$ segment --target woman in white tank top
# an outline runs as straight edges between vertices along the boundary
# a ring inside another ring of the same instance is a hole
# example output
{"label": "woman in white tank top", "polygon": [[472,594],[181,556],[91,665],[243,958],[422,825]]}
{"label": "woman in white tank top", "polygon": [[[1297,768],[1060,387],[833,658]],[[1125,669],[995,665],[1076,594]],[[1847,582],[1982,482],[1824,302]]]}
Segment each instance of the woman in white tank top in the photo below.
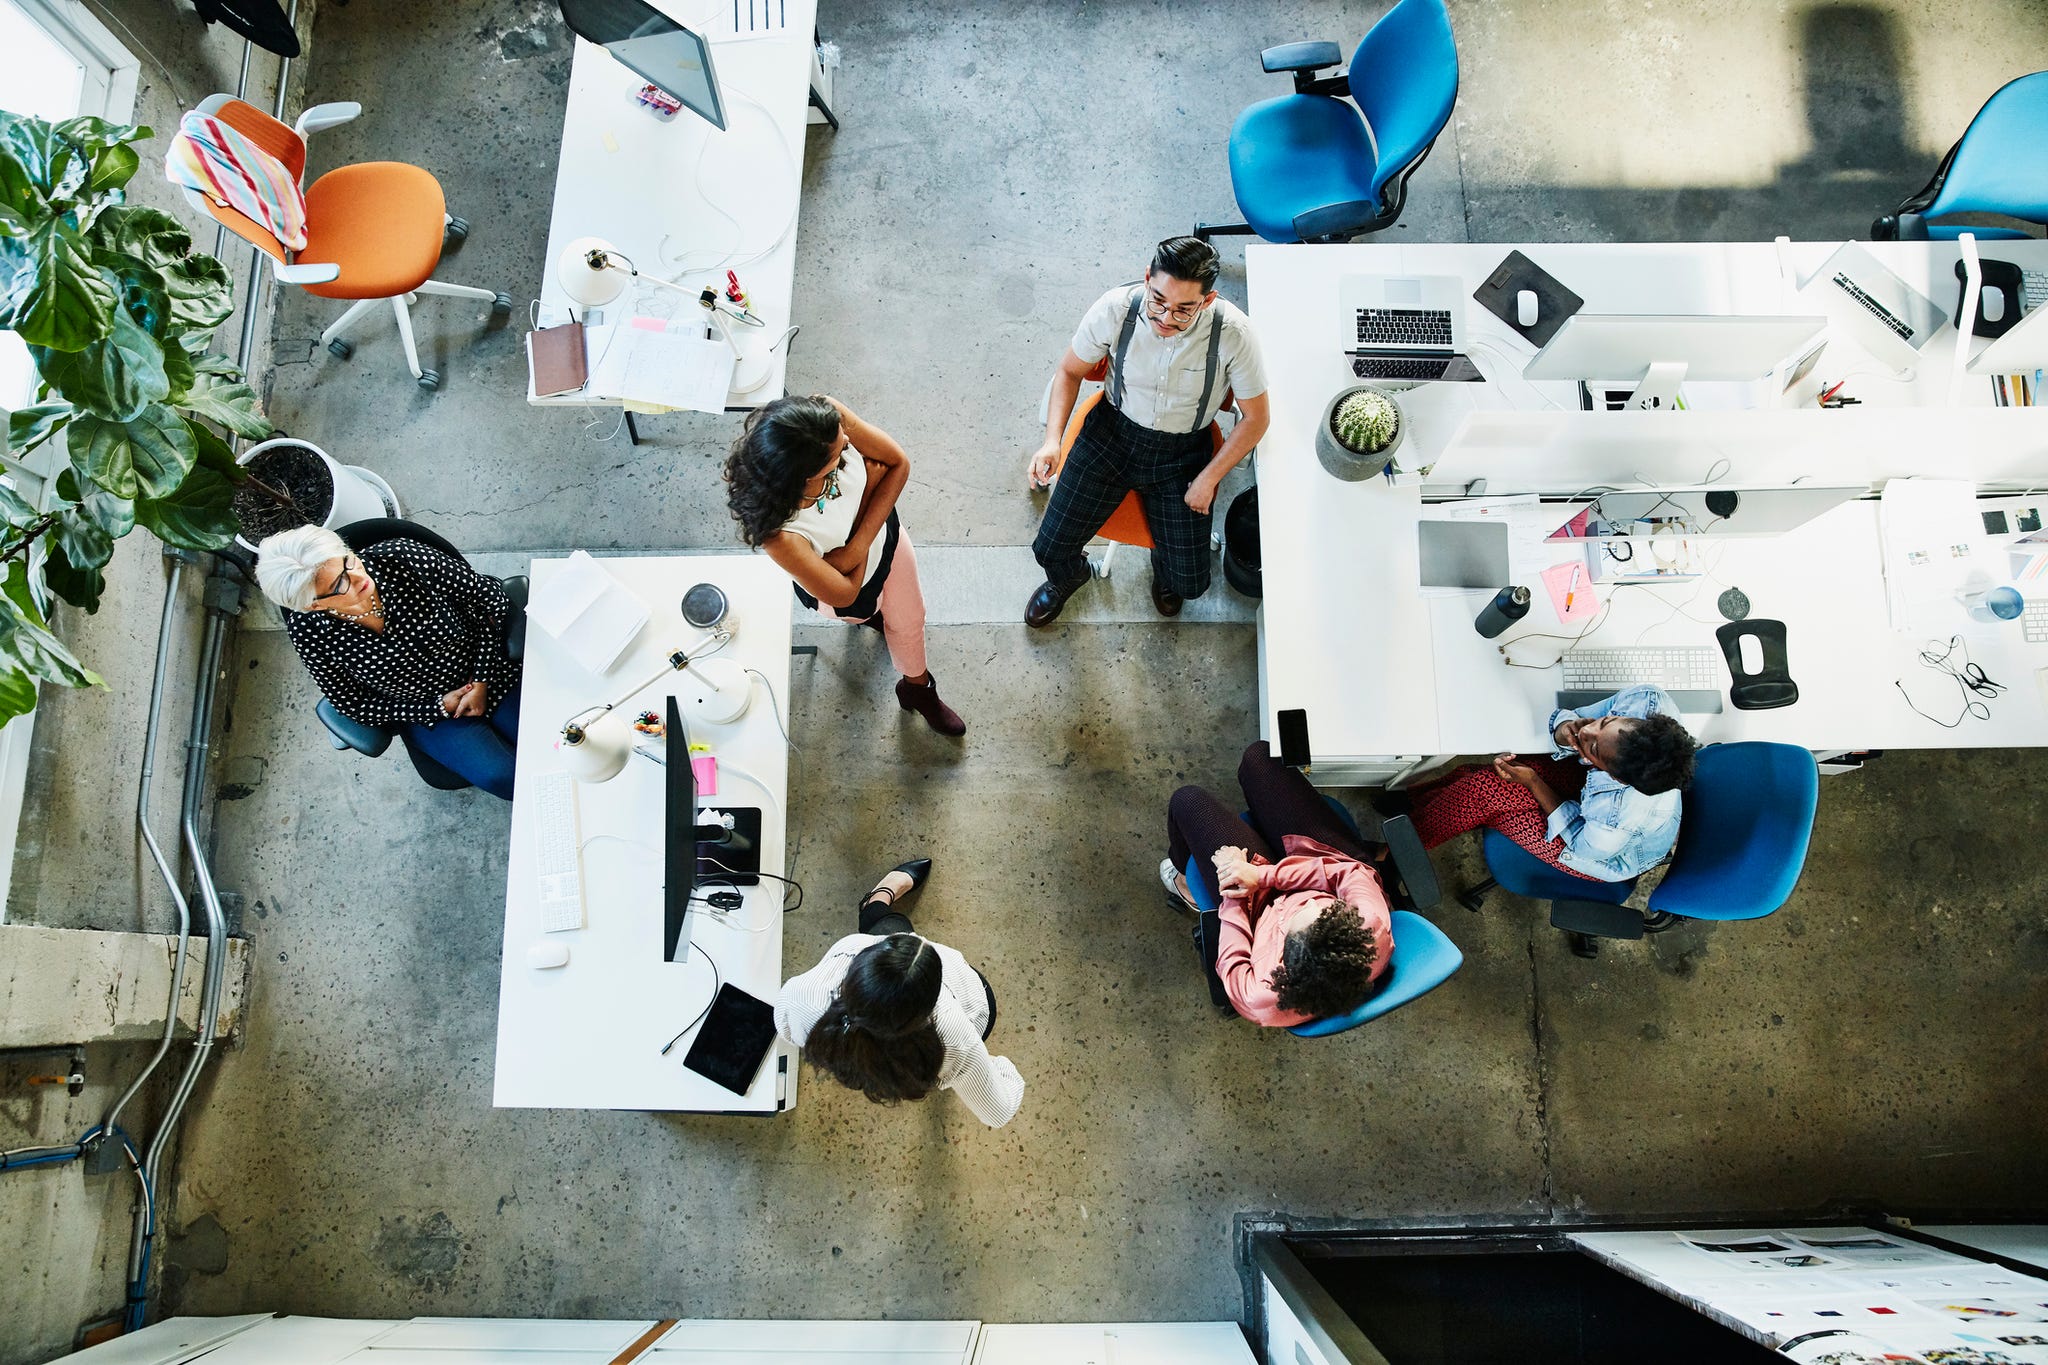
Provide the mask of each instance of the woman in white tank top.
{"label": "woman in white tank top", "polygon": [[938,734],[964,735],[965,722],[939,698],[925,658],[925,611],[912,544],[897,519],[894,506],[910,474],[908,456],[894,439],[829,396],[778,398],[750,414],[725,466],[730,508],[747,544],[763,551],[793,577],[798,598],[833,619],[871,626],[883,634],[900,677],[895,690],[902,709],[919,713]]}

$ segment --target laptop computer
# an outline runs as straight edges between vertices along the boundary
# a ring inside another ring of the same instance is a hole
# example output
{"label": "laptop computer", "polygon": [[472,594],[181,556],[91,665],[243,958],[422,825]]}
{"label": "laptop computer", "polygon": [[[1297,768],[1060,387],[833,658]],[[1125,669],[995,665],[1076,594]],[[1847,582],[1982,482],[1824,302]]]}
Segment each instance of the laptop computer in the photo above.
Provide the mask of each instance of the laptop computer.
{"label": "laptop computer", "polygon": [[1476,367],[1460,350],[1464,334],[1464,290],[1458,277],[1347,275],[1339,282],[1346,354],[1352,358],[1354,372],[1359,378],[1379,380],[1472,382],[1484,379]]}

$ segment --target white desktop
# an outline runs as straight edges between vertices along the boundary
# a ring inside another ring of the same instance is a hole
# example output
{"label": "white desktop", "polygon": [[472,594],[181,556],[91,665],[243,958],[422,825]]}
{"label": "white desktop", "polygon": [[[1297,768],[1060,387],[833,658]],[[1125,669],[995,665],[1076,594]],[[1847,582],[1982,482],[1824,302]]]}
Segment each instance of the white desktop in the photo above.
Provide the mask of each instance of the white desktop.
{"label": "white desktop", "polygon": [[[631,751],[602,780],[571,781],[583,899],[582,927],[550,933],[543,916],[541,804],[577,762],[560,747],[565,723],[610,703],[650,676],[660,680],[625,698],[603,721],[629,725],[633,712],[662,710],[665,696],[703,701],[696,679],[667,665],[670,651],[701,641],[705,632],[684,622],[679,602],[700,581],[721,587],[731,604],[732,638],[712,656],[735,667],[751,698],[744,711],[723,724],[707,719],[731,708],[692,709],[688,736],[721,760],[718,792],[699,794],[698,807],[745,804],[761,809],[760,867],[786,877],[791,596],[787,576],[763,557],[732,555],[598,557],[597,564],[651,609],[649,619],[611,668],[595,672],[544,631],[529,627],[507,881],[494,1092],[496,1106],[775,1113],[795,1102],[795,1052],[778,1041],[742,1096],[684,1067],[692,1026],[723,982],[771,1003],[780,989],[783,888],[772,880],[739,889],[741,905],[729,913],[692,915],[689,951],[669,962],[664,945],[664,804],[666,767]],[[535,559],[530,571],[536,598],[570,567],[567,559]],[[688,756],[648,741],[648,750],[671,764]]]}
{"label": "white desktop", "polygon": [[1781,316],[1598,314],[1581,311],[1567,318],[1553,337],[1523,368],[1524,378],[1631,382],[1627,407],[1655,411],[1675,408],[1681,385],[1688,380],[1745,382],[1760,379],[1804,354],[1828,323],[1820,316]]}
{"label": "white desktop", "polygon": [[[1306,710],[1314,780],[1330,786],[1400,780],[1457,755],[1544,748],[1542,724],[1562,685],[1558,657],[1565,648],[1717,649],[1723,597],[1749,621],[1783,621],[1799,702],[1687,717],[1704,740],[1775,739],[1830,754],[1871,748],[2048,745],[2048,640],[2029,639],[2018,621],[1987,625],[1950,600],[1940,633],[1893,629],[1878,499],[1854,494],[1912,476],[1970,480],[1987,492],[2037,487],[2048,470],[2048,414],[1994,406],[1990,384],[1952,375],[1954,331],[1945,320],[1906,369],[1873,357],[1848,329],[1827,321],[1810,366],[1812,305],[1801,293],[1842,244],[1532,245],[1521,249],[1577,295],[1587,316],[1705,317],[1787,320],[1768,345],[1757,339],[1742,364],[1751,382],[1686,379],[1683,411],[1582,411],[1576,383],[1523,375],[1536,348],[1489,309],[1465,301],[1461,341],[1487,382],[1421,384],[1398,394],[1407,426],[1398,478],[1347,484],[1326,476],[1314,456],[1314,429],[1331,394],[1356,381],[1327,301],[1353,276],[1460,277],[1470,291],[1497,272],[1509,245],[1285,246],[1259,243],[1246,248],[1250,311],[1267,352],[1274,420],[1259,452],[1264,592],[1259,616],[1262,733],[1275,737],[1279,710]],[[1545,569],[1588,561],[1585,540],[1547,540],[1574,510],[1553,501],[1518,512],[1512,531],[1514,581],[1533,588],[1530,613],[1494,640],[1477,633],[1474,617],[1492,594],[1419,587],[1418,526],[1472,494],[1533,502],[1536,494],[1582,504],[1604,488],[1654,499],[1686,489],[1703,500],[1662,532],[1709,525],[1707,494],[1767,490],[1802,504],[1766,535],[1701,534],[1688,571],[1665,580],[1595,588],[1603,613],[1592,630],[1578,609],[1567,624],[1537,578]],[[1955,242],[1873,244],[1862,248],[1924,297],[1955,307]],[[1919,657],[1952,635],[2004,690],[1981,716],[1941,708],[1954,683]],[[1607,378],[1640,380],[1661,357],[1650,342],[1636,356],[1566,368],[1620,370]],[[1981,253],[2048,270],[2048,242],[1997,242]],[[1834,386],[1857,406],[1823,409],[1816,400]]]}

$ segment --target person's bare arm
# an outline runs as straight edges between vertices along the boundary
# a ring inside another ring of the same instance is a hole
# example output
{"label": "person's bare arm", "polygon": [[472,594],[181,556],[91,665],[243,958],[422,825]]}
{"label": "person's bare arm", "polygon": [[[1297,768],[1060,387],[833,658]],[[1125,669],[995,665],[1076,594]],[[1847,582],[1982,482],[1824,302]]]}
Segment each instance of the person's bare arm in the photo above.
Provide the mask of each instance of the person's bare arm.
{"label": "person's bare arm", "polygon": [[808,592],[822,603],[836,609],[850,606],[859,594],[860,582],[857,573],[851,575],[835,567],[820,556],[808,540],[792,532],[782,531],[771,537],[763,547],[768,556]]}
{"label": "person's bare arm", "polygon": [[1078,398],[1080,386],[1092,364],[1081,360],[1069,347],[1064,353],[1053,379],[1047,405],[1047,417],[1041,445],[1030,457],[1028,476],[1031,487],[1044,487],[1051,481],[1053,465]]}
{"label": "person's bare arm", "polygon": [[908,455],[894,437],[860,417],[836,398],[832,398],[851,446],[866,463],[868,476],[862,506],[846,545],[823,556],[823,562],[839,572],[855,576],[856,584],[863,575],[869,552],[882,531],[909,477]]}
{"label": "person's bare arm", "polygon": [[1222,479],[1254,449],[1270,426],[1270,404],[1266,394],[1238,401],[1240,417],[1222,447],[1190,484],[1183,499],[1196,514],[1209,513]]}

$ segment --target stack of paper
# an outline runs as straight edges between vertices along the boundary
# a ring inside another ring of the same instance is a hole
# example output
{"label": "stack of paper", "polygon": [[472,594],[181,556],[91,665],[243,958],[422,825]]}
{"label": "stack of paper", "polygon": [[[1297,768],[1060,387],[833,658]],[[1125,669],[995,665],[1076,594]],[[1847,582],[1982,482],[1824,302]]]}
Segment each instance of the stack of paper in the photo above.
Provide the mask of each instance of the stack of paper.
{"label": "stack of paper", "polygon": [[551,576],[533,592],[526,611],[527,620],[563,644],[578,661],[599,675],[612,667],[650,617],[650,607],[619,583],[588,552],[575,551],[561,571]]}
{"label": "stack of paper", "polygon": [[723,412],[736,365],[734,353],[724,341],[706,339],[699,325],[691,324],[681,331],[670,331],[657,319],[634,319],[623,323],[589,329],[588,350],[593,357],[587,391],[593,395],[646,407]]}
{"label": "stack of paper", "polygon": [[1879,526],[1891,627],[1902,632],[1946,635],[1961,627],[1965,619],[1958,595],[2003,581],[2003,567],[1992,554],[1976,507],[1976,486],[1969,481],[1912,478],[1887,480],[1880,497]]}

